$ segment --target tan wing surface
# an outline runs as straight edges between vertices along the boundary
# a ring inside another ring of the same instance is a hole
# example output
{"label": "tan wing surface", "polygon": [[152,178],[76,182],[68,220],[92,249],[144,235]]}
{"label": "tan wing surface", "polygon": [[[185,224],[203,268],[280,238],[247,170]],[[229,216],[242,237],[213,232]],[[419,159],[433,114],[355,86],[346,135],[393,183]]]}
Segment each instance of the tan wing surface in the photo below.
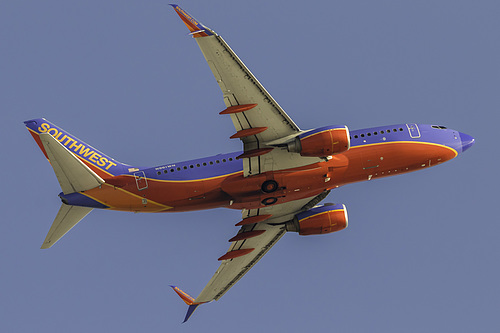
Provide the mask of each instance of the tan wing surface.
{"label": "tan wing surface", "polygon": [[263,216],[270,215],[271,217],[259,223],[243,225],[236,236],[244,237],[246,233],[250,238],[232,242],[226,255],[230,258],[233,251],[251,250],[252,251],[234,259],[222,260],[221,264],[211,279],[206,286],[195,300],[195,302],[200,303],[208,302],[219,299],[261,259],[277,242],[286,233],[284,223],[291,220],[298,213],[315,205],[320,201],[325,198],[329,191],[326,191],[315,197],[307,198],[286,203],[257,209],[243,211],[243,223],[252,216]]}
{"label": "tan wing surface", "polygon": [[222,92],[224,101],[227,108],[221,112],[229,115],[237,132],[231,137],[240,138],[244,144],[243,168],[245,176],[258,174],[268,171],[280,170],[312,164],[322,160],[318,158],[303,157],[295,153],[289,153],[287,149],[268,145],[269,142],[275,142],[293,137],[301,132],[299,128],[244,64],[221,36],[200,23],[178,6],[174,5],[174,8],[189,29],[199,46]]}

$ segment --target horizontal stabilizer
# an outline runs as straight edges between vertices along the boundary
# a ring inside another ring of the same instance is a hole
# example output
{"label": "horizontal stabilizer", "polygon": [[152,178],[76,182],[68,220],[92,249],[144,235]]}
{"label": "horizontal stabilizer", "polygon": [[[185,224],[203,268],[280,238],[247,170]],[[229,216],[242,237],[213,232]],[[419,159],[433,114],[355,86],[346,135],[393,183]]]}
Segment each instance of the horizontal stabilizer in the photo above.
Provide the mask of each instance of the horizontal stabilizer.
{"label": "horizontal stabilizer", "polygon": [[67,205],[63,203],[42,245],[41,249],[45,249],[49,248],[57,242],[61,238],[79,222],[92,210],[92,208],[76,206]]}
{"label": "horizontal stabilizer", "polygon": [[99,186],[106,182],[87,166],[63,145],[51,135],[47,133],[40,133],[39,135],[48,157],[64,194],[66,194],[88,190]]}

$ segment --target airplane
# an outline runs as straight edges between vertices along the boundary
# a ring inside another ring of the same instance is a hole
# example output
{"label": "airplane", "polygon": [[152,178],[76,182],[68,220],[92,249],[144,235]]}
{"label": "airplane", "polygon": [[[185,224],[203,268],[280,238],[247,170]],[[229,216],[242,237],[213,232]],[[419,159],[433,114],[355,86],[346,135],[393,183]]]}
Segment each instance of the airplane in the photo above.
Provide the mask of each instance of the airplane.
{"label": "airplane", "polygon": [[472,136],[438,125],[409,123],[354,130],[350,130],[344,125],[331,125],[302,131],[273,98],[228,45],[221,36],[201,23],[177,5],[173,4],[173,8],[187,27],[200,48],[221,90],[226,108],[219,113],[230,117],[236,131],[230,139],[240,139],[243,144],[243,151],[150,167],[133,166],[117,161],[44,118],[25,121],[25,125],[52,166],[62,190],[59,195],[62,204],[42,245],[42,249],[50,248],[89,213],[95,208],[134,212],[183,212],[223,207],[242,211],[242,219],[234,225],[241,227],[238,233],[229,240],[231,244],[226,254],[219,258],[220,266],[201,293],[195,299],[176,286],[170,286],[189,307],[184,320],[185,323],[199,305],[219,299],[237,282],[288,232],[296,232],[300,235],[315,235],[332,233],[348,227],[348,216],[345,204],[320,203],[333,189],[352,183],[377,179],[429,168],[453,159],[471,147],[475,141]]}

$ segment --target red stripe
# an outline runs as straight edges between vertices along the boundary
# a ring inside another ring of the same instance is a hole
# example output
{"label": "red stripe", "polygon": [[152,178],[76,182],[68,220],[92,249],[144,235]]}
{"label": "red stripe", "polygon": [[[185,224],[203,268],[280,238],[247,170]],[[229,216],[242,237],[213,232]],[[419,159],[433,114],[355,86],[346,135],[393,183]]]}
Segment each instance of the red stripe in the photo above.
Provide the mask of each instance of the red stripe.
{"label": "red stripe", "polygon": [[253,128],[246,129],[239,131],[231,136],[230,139],[246,137],[258,134],[268,129],[268,127],[257,127]]}
{"label": "red stripe", "polygon": [[269,219],[272,215],[258,215],[256,216],[248,217],[239,222],[240,223],[235,224],[235,226],[240,226],[244,225],[253,224]]}
{"label": "red stripe", "polygon": [[251,249],[244,249],[236,250],[228,252],[224,255],[217,259],[220,261],[224,260],[228,260],[243,256],[255,250],[254,248],[249,248]]}
{"label": "red stripe", "polygon": [[229,107],[219,113],[219,114],[223,115],[224,114],[229,114],[243,112],[252,109],[258,105],[256,104],[246,104],[242,105],[237,105]]}

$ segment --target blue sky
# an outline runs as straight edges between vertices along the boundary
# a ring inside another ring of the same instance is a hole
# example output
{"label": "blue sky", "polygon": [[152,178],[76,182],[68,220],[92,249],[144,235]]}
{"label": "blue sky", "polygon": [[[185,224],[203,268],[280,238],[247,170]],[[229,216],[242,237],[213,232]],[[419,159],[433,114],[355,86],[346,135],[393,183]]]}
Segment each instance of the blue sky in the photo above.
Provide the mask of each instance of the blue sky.
{"label": "blue sky", "polygon": [[121,162],[140,165],[155,165],[240,150],[240,141],[227,139],[235,132],[229,118],[217,115],[224,107],[219,89],[197,45],[166,1],[1,1],[0,5],[0,104],[4,121],[0,122],[3,151],[0,238],[0,331],[5,332],[72,332],[105,331],[138,332],[207,331],[228,332],[335,330],[339,332],[447,332],[495,331],[499,326],[500,293],[498,199],[498,129],[500,102],[500,45],[498,41],[500,6],[498,1],[296,1],[240,1],[178,2],[182,7],[223,37],[298,125],[304,129],[342,123],[353,129],[406,122],[441,124],[476,137],[475,146],[451,162],[421,172],[347,186],[332,192],[326,201],[347,204],[350,220],[348,229],[331,235],[304,237],[289,233],[234,287],[219,301],[199,308],[188,324],[180,325],[187,307],[167,286],[173,284],[196,296],[218,267],[217,258],[227,250],[227,240],[236,233],[240,212],[221,209],[189,213],[137,214],[95,210],[51,250],[39,249],[58,209],[60,188],[51,168],[21,122],[43,116]]}

